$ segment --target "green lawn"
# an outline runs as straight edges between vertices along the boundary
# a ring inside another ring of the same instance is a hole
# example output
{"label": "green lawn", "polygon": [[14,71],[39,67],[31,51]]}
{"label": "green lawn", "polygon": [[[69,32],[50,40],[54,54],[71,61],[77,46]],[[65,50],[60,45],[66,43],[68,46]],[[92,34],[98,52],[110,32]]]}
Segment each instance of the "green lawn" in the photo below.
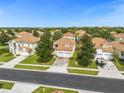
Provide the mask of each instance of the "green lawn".
{"label": "green lawn", "polygon": [[76,60],[77,56],[77,52],[76,51],[73,55],[73,56],[70,60],[68,66],[69,67],[75,67],[88,68],[98,69],[98,68],[95,61],[94,61],[88,66],[82,66],[78,65],[77,61]]}
{"label": "green lawn", "polygon": [[17,65],[13,68],[16,68],[26,69],[39,70],[46,70],[50,67],[37,66],[33,66],[21,65]]}
{"label": "green lawn", "polygon": [[5,54],[0,55],[0,62],[7,62],[13,59],[14,58],[15,58],[12,54],[8,53],[3,53]]}
{"label": "green lawn", "polygon": [[68,69],[69,74],[70,73],[83,74],[93,75],[97,75],[98,73],[98,71],[83,70],[73,69]]}
{"label": "green lawn", "polygon": [[118,69],[118,70],[123,71],[124,71],[124,60],[122,60],[116,59],[113,63],[115,64]]}
{"label": "green lawn", "polygon": [[8,46],[0,46],[0,49],[4,49],[8,48]]}
{"label": "green lawn", "polygon": [[11,89],[13,87],[14,83],[8,82],[0,81],[0,88],[7,89]]}
{"label": "green lawn", "polygon": [[35,55],[33,55],[26,58],[26,59],[21,62],[21,63],[26,64],[37,64],[41,65],[39,64],[44,65],[52,65],[54,63],[55,59],[52,59],[51,61],[43,63],[40,63],[35,60],[37,60],[37,56]]}
{"label": "green lawn", "polygon": [[51,93],[55,91],[59,91],[57,90],[62,91],[65,93],[77,93],[79,92],[68,90],[62,89],[52,88],[44,87],[40,87],[38,88],[33,92],[31,93]]}

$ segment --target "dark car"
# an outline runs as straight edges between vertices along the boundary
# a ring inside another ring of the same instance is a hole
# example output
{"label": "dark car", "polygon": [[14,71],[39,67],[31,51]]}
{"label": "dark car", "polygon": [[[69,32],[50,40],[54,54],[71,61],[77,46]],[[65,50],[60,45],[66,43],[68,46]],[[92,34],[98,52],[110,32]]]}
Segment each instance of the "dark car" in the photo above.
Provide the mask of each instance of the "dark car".
{"label": "dark car", "polygon": [[105,65],[106,63],[104,59],[102,58],[97,58],[96,60],[96,64],[101,65]]}

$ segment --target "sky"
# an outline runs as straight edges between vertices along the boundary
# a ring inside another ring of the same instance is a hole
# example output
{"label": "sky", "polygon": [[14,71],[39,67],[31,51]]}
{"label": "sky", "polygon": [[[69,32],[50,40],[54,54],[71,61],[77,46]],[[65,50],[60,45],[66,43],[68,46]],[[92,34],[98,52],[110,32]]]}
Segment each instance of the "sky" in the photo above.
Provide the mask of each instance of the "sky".
{"label": "sky", "polygon": [[81,26],[124,26],[124,0],[0,0],[0,27],[62,27]]}

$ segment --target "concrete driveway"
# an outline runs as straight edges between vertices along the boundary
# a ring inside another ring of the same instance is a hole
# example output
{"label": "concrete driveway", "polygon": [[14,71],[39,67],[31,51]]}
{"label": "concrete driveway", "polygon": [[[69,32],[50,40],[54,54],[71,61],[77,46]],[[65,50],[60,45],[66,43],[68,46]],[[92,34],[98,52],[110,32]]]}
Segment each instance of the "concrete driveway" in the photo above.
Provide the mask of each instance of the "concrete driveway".
{"label": "concrete driveway", "polygon": [[7,63],[4,64],[0,66],[0,67],[7,68],[12,68],[19,63],[26,58],[28,57],[26,56],[19,56],[15,58]]}
{"label": "concrete driveway", "polygon": [[106,59],[106,65],[102,67],[100,66],[98,66],[99,71],[98,76],[101,77],[115,78],[124,79],[124,76],[121,74],[113,63],[112,61],[107,61]]}
{"label": "concrete driveway", "polygon": [[70,59],[64,58],[56,58],[55,62],[52,67],[47,70],[47,71],[52,72],[64,73],[68,73],[67,68],[69,60]]}

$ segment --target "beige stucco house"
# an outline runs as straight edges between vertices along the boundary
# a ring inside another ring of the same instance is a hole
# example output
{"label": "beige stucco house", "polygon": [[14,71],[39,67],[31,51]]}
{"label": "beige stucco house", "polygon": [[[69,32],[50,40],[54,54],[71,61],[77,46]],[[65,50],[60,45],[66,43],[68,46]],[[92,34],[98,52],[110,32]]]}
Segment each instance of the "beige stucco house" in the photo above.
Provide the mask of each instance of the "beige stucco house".
{"label": "beige stucco house", "polygon": [[96,52],[95,59],[100,58],[102,58],[108,60],[112,60],[113,58],[113,48],[111,44],[110,45],[110,41],[109,43],[106,39],[98,37],[94,37],[96,38],[92,38],[92,41],[95,46],[96,50]]}
{"label": "beige stucco house", "polygon": [[68,58],[72,57],[75,50],[75,43],[76,45],[75,40],[74,34],[73,34],[69,32],[65,34],[64,34],[62,38],[56,41],[55,41],[53,46],[55,50],[55,54],[57,57]]}
{"label": "beige stucco house", "polygon": [[116,41],[112,42],[111,43],[111,44],[113,47],[115,55],[120,59],[123,59],[124,61],[124,42]]}

